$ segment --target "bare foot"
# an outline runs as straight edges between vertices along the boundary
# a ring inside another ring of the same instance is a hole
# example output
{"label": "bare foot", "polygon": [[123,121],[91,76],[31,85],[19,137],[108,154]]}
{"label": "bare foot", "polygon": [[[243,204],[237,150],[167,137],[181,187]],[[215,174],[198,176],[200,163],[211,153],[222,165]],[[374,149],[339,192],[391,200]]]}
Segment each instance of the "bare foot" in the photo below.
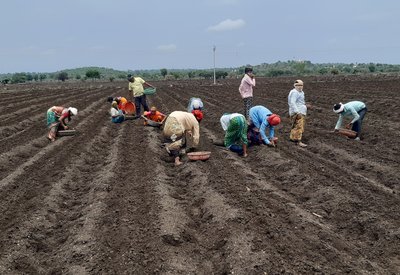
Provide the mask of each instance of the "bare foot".
{"label": "bare foot", "polygon": [[179,166],[183,164],[184,163],[180,161],[178,156],[176,159],[175,157],[175,166]]}
{"label": "bare foot", "polygon": [[297,145],[303,148],[307,147],[308,145],[300,141],[296,144],[299,144]]}

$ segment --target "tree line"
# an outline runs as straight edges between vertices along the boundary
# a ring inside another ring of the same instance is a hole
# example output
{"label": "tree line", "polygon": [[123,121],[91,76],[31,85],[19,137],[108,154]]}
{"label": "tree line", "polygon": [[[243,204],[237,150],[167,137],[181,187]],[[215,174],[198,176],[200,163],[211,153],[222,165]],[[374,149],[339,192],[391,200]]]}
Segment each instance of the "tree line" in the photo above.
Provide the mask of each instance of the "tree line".
{"label": "tree line", "polygon": [[[73,80],[77,81],[96,80],[102,79],[103,80],[113,81],[119,79],[126,79],[128,74],[138,75],[147,79],[157,80],[168,79],[214,79],[214,69],[195,70],[191,69],[169,69],[163,68],[159,70],[136,70],[120,71],[108,68],[90,67],[83,68],[71,69],[53,73],[24,73],[6,74],[0,75],[0,79],[3,84],[12,83],[20,83],[38,81],[62,81]],[[258,65],[252,66],[254,71],[257,76],[271,77],[288,76],[334,75],[364,74],[395,73],[400,73],[400,65],[396,65],[375,63],[352,63],[348,64],[340,63],[334,63],[314,64],[309,61],[297,61],[292,60],[284,62],[280,61],[271,64],[265,63]],[[244,68],[252,65],[248,65],[235,68],[219,68],[215,70],[215,79],[234,78],[238,78],[242,76],[244,72]]]}

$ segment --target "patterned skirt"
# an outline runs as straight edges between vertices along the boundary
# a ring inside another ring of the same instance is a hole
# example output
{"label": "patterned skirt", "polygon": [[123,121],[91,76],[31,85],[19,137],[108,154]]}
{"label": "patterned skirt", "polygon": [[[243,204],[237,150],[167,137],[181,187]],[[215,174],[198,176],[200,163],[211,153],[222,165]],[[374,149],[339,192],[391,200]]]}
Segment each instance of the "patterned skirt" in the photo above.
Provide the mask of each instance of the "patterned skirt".
{"label": "patterned skirt", "polygon": [[234,144],[239,144],[239,145],[243,144],[243,143],[247,145],[248,144],[247,133],[248,126],[246,121],[244,117],[242,116],[238,116],[231,119],[231,120],[225,135],[224,142],[224,146],[228,147]]}

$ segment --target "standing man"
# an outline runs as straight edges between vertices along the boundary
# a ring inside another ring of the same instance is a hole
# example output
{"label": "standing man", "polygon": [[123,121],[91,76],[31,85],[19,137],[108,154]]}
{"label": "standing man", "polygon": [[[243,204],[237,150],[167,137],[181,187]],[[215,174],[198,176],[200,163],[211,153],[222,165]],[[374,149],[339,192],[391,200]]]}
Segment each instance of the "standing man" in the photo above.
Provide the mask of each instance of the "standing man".
{"label": "standing man", "polygon": [[357,132],[355,140],[360,140],[360,136],[362,125],[363,120],[367,110],[365,103],[358,101],[352,101],[345,104],[339,103],[334,105],[333,110],[335,113],[339,114],[339,118],[335,127],[335,132],[338,131],[341,126],[344,117],[353,117],[350,123],[346,125],[346,128]]}
{"label": "standing man", "polygon": [[295,143],[301,147],[307,147],[307,145],[302,142],[302,137],[304,130],[305,123],[305,119],[307,112],[307,107],[305,102],[305,98],[303,90],[303,80],[296,80],[294,84],[294,89],[291,90],[288,96],[289,114],[291,119],[292,127],[291,125],[290,140]]}
{"label": "standing man", "polygon": [[136,77],[129,75],[128,76],[129,86],[129,91],[132,91],[135,105],[136,109],[136,118],[140,117],[141,110],[141,106],[143,106],[144,110],[145,111],[149,111],[149,108],[147,102],[146,96],[144,93],[144,86],[154,88],[154,86],[153,86],[144,80],[140,77]]}
{"label": "standing man", "polygon": [[245,70],[245,74],[241,81],[241,83],[239,87],[239,91],[244,103],[244,113],[245,117],[249,122],[249,111],[252,106],[253,98],[253,87],[255,87],[256,83],[252,68],[246,66]]}

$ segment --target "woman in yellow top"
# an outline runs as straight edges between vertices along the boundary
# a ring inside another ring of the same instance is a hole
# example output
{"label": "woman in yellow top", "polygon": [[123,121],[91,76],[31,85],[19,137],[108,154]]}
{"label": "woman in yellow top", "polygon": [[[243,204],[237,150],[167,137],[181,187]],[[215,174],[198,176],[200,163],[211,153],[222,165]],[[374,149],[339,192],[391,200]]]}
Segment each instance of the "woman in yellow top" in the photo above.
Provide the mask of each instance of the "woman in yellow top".
{"label": "woman in yellow top", "polygon": [[143,106],[144,110],[145,111],[149,111],[149,108],[147,102],[146,96],[144,93],[144,86],[154,88],[154,86],[153,86],[144,80],[140,77],[136,77],[128,75],[128,79],[129,83],[128,88],[129,86],[129,91],[131,91],[133,95],[134,101],[136,108],[136,117],[140,117],[141,111],[141,106]]}

